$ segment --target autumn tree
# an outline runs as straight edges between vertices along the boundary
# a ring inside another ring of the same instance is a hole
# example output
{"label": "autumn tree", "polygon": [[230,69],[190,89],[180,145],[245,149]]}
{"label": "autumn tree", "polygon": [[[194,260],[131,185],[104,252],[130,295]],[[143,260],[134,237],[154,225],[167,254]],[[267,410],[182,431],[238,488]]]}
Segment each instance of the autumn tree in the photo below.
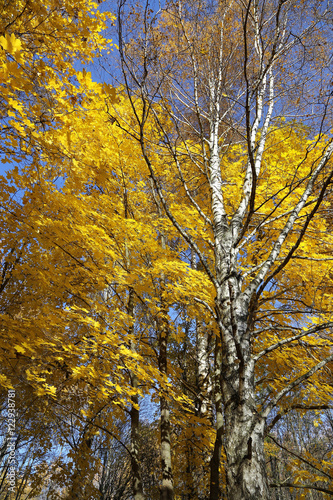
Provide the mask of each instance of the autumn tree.
{"label": "autumn tree", "polygon": [[[170,281],[169,274],[178,277],[186,268],[174,252],[160,243],[159,232],[165,221],[159,214],[149,180],[140,166],[139,146],[108,119],[107,108],[114,97],[108,86],[93,84],[90,74],[83,72],[77,75],[86,98],[82,109],[61,117],[62,127],[38,131],[37,138],[52,147],[43,149],[42,161],[37,160],[3,179],[4,191],[22,189],[22,197],[7,198],[2,215],[3,230],[8,234],[10,228],[18,241],[27,241],[22,259],[11,260],[15,263],[14,269],[4,260],[4,281],[7,268],[11,273],[6,284],[10,307],[4,311],[3,320],[11,334],[12,344],[2,346],[8,356],[2,370],[4,383],[17,385],[17,374],[53,407],[53,420],[55,427],[60,423],[57,441],[66,447],[68,457],[61,460],[62,471],[51,475],[63,485],[70,496],[89,496],[96,492],[88,479],[99,470],[94,437],[101,430],[117,439],[114,422],[130,414],[132,428],[130,445],[126,449],[131,468],[134,496],[143,496],[139,468],[139,398],[153,391],[158,398],[182,397],[170,385],[159,363],[160,355],[156,354],[154,342],[160,334],[160,322],[168,318],[160,313],[161,279]],[[120,98],[118,104],[124,120],[132,119],[130,106]],[[175,302],[175,295],[163,296],[165,311]],[[55,167],[59,176],[50,177],[49,172]],[[92,88],[96,94],[94,100],[89,93]],[[36,168],[40,174],[36,183]],[[186,294],[189,283],[183,285]],[[4,247],[4,255],[11,253]],[[72,426],[77,430],[73,437]],[[15,184],[11,189],[9,179]]]}
{"label": "autumn tree", "polygon": [[[98,13],[90,2],[74,5],[59,2],[38,8],[24,3],[18,14],[8,3],[1,42],[3,102],[2,159],[17,164],[0,182],[3,197],[0,221],[3,237],[1,248],[1,382],[4,387],[16,387],[45,407],[45,420],[65,454],[47,471],[63,489],[59,494],[72,498],[109,497],[111,485],[121,495],[140,499],[160,493],[160,499],[169,500],[180,494],[189,498],[218,498],[247,499],[270,498],[269,485],[279,492],[284,486],[285,470],[293,470],[295,481],[286,487],[323,487],[309,464],[297,475],[298,460],[284,458],[284,470],[273,468],[279,445],[303,457],[287,433],[282,444],[274,432],[283,421],[293,428],[294,414],[328,409],[331,389],[331,289],[326,285],[331,277],[331,155],[328,26],[331,13],[322,2],[251,1],[167,2],[156,14],[148,3],[132,6],[120,1],[117,15],[119,54],[124,79],[116,92],[109,84],[97,84],[85,69],[75,70],[75,58],[87,63],[107,42],[99,35],[110,15]],[[155,425],[140,426],[140,404],[145,396],[159,407],[159,446]],[[160,464],[151,481],[144,453]],[[317,450],[304,447],[308,462],[318,468]],[[331,457],[327,453],[321,477],[330,478]],[[268,479],[263,448],[267,434],[266,451],[272,475]],[[129,423],[126,441],[119,429],[119,422]]]}
{"label": "autumn tree", "polygon": [[[226,453],[227,493],[229,499],[269,498],[263,446],[267,420],[273,410],[291,405],[295,397],[303,397],[309,406],[326,400],[319,387],[326,365],[332,360],[330,336],[332,325],[326,284],[320,285],[314,275],[330,276],[330,265],[327,259],[331,244],[328,232],[327,212],[330,202],[332,176],[331,158],[333,147],[330,136],[330,60],[328,51],[330,7],[322,2],[250,1],[244,2],[169,2],[155,12],[148,2],[134,13],[126,2],[119,2],[118,17],[119,48],[125,86],[136,121],[135,125],[125,128],[138,141],[159,202],[166,216],[194,254],[214,288],[215,302],[204,304],[216,326],[214,373],[216,436],[211,462],[210,500],[220,498],[219,471],[222,444]],[[157,151],[167,169],[174,172],[174,184],[167,184],[156,158]],[[175,189],[180,190],[187,201],[186,209],[175,201]],[[149,131],[152,118],[155,122],[157,141]],[[304,116],[304,128],[299,128],[296,118]],[[284,149],[289,143],[291,156]],[[174,498],[171,491],[164,498]],[[310,261],[312,266],[300,266]]]}
{"label": "autumn tree", "polygon": [[[51,1],[46,3],[25,1],[19,2],[3,1],[1,5],[0,42],[0,82],[1,90],[0,113],[1,129],[0,155],[2,164],[10,164],[13,170],[1,179],[2,196],[1,219],[3,233],[9,236],[3,238],[1,248],[2,282],[1,289],[2,299],[2,311],[6,316],[6,321],[14,318],[21,303],[19,296],[20,291],[29,289],[28,281],[34,278],[21,270],[20,278],[14,277],[18,263],[22,264],[32,239],[29,226],[24,226],[20,198],[24,189],[23,183],[15,182],[15,175],[26,167],[34,170],[34,183],[38,184],[38,169],[45,158],[50,155],[57,157],[58,152],[52,149],[51,144],[43,141],[42,131],[62,128],[62,118],[79,106],[83,96],[74,66],[79,60],[82,64],[87,63],[107,45],[107,41],[101,34],[106,19],[113,15],[100,14],[94,2],[78,2],[75,6],[65,1]],[[58,168],[56,173],[51,167],[47,175],[48,179],[53,180],[62,175]],[[18,334],[16,343],[13,333],[15,328],[7,326],[12,333],[12,344],[20,345],[23,332]],[[31,308],[31,316],[36,302],[36,296],[30,303],[26,302],[27,309]],[[8,358],[7,344],[0,353]],[[8,212],[13,215],[10,221],[7,216]]]}

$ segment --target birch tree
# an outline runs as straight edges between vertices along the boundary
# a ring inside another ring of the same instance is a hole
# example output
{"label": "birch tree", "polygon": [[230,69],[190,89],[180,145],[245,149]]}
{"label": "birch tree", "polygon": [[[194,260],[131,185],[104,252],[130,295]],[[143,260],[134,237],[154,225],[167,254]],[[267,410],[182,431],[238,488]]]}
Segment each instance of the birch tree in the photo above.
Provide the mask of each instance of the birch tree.
{"label": "birch tree", "polygon": [[[331,241],[327,238],[325,216],[331,194],[333,144],[330,134],[330,56],[326,49],[329,38],[327,27],[331,14],[329,3],[320,2],[270,1],[168,2],[155,12],[148,2],[133,14],[126,2],[121,0],[118,10],[118,41],[125,88],[137,122],[128,131],[139,143],[157,197],[166,215],[191,250],[209,278],[215,292],[215,305],[204,304],[217,328],[215,339],[214,385],[216,433],[214,450],[211,460],[210,500],[220,499],[219,469],[222,443],[226,452],[227,495],[229,499],[270,499],[264,456],[264,438],[268,419],[276,408],[284,405],[295,389],[302,388],[304,395],[318,380],[318,375],[333,358],[330,348],[332,324],[327,296],[316,287],[316,294],[304,275],[303,294],[291,286],[291,273],[299,272],[296,263],[303,259],[320,262],[328,273],[328,255]],[[267,380],[267,366],[278,352],[289,353],[300,341],[309,345],[324,338],[326,347],[296,366],[281,363],[285,370],[281,380],[268,384],[258,394],[258,372]],[[173,204],[172,187],[162,183],[160,169],[156,164],[156,153],[172,169],[189,208],[207,236],[194,235],[192,221]],[[295,153],[285,162],[283,142],[295,140]],[[147,134],[147,123],[153,117],[157,136]],[[304,130],[298,128],[297,121],[301,116],[305,122]],[[290,311],[288,322],[281,315],[284,309]]]}

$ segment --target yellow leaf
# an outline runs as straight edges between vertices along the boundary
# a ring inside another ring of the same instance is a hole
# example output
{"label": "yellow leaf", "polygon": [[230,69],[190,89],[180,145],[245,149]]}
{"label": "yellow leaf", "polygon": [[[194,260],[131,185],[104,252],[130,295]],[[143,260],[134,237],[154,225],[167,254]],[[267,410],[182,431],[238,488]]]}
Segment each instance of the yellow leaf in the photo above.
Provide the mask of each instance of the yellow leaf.
{"label": "yellow leaf", "polygon": [[16,52],[21,50],[22,45],[20,39],[16,38],[14,34],[12,33],[11,35],[7,34],[6,35],[5,37],[3,36],[0,37],[0,43],[4,50],[8,51],[13,56]]}

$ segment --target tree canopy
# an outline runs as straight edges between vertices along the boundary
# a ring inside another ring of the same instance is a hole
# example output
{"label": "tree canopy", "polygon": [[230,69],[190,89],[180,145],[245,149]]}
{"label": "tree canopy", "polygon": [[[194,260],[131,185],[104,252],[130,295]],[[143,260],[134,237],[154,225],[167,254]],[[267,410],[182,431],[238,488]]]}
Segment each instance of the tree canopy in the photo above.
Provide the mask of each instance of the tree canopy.
{"label": "tree canopy", "polygon": [[[74,4],[51,0],[47,3],[5,2],[2,7],[0,46],[1,126],[0,157],[8,170],[1,178],[1,291],[0,376],[2,410],[2,479],[0,490],[4,498],[116,499],[213,500],[330,498],[333,494],[332,433],[332,176],[331,58],[330,51],[332,10],[322,2],[270,1],[168,2],[160,6],[122,1],[110,6],[85,0]],[[10,419],[15,406],[15,489],[10,481]],[[99,65],[114,79],[97,83],[92,64]]]}

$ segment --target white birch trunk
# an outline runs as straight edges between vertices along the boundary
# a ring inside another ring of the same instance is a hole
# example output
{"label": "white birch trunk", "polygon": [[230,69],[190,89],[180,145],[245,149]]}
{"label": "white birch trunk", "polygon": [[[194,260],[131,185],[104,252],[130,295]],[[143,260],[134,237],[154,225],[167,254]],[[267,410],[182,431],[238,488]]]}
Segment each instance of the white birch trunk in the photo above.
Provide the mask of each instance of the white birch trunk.
{"label": "white birch trunk", "polygon": [[[224,424],[223,438],[227,461],[227,495],[230,500],[249,500],[269,498],[263,446],[265,421],[258,416],[255,404],[254,365],[251,356],[250,338],[247,333],[250,297],[241,291],[241,277],[238,273],[235,246],[237,233],[228,223],[223,203],[221,171],[216,137],[214,129],[211,137],[210,176],[215,243],[215,265],[217,285],[216,309],[221,341],[217,343],[215,356],[216,370],[221,364],[219,381],[215,380],[215,400],[217,405],[218,389],[218,382],[221,383],[221,401],[223,394]],[[222,400],[221,402],[221,412],[216,405],[216,435],[215,446],[211,463],[211,479],[210,500],[219,499],[219,469],[222,444]]]}
{"label": "white birch trunk", "polygon": [[208,333],[206,329],[198,319],[196,322],[196,338],[198,377],[199,401],[199,416],[211,418],[210,398],[212,390],[211,383],[209,366],[208,339]]}

